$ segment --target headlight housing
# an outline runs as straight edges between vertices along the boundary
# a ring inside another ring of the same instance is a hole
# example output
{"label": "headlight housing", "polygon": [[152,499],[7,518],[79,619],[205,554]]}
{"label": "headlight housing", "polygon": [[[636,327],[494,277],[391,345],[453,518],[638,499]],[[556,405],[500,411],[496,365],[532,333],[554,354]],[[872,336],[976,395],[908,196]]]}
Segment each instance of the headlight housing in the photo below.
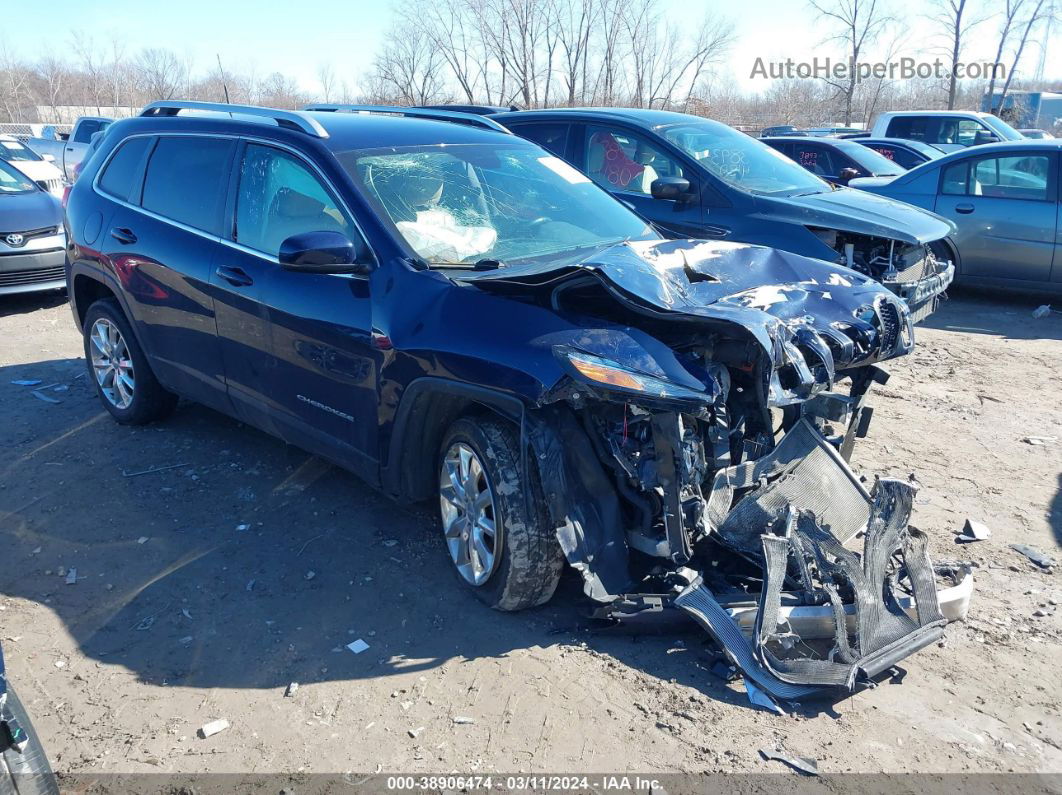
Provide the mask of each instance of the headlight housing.
{"label": "headlight housing", "polygon": [[663,379],[639,372],[609,359],[570,348],[558,347],[555,351],[560,359],[565,362],[570,373],[575,379],[593,385],[602,386],[614,391],[631,393],[649,397],[694,400],[701,402],[709,401],[713,398],[707,391],[699,391],[675,384]]}

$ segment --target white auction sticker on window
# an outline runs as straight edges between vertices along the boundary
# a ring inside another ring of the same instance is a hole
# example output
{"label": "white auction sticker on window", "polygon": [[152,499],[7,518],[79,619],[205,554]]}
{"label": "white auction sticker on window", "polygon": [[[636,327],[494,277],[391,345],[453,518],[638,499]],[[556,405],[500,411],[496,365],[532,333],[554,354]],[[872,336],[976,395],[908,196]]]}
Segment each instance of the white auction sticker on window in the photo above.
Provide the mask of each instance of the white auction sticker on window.
{"label": "white auction sticker on window", "polygon": [[589,178],[584,175],[562,160],[553,156],[547,156],[538,159],[539,162],[572,184],[577,184],[590,182]]}

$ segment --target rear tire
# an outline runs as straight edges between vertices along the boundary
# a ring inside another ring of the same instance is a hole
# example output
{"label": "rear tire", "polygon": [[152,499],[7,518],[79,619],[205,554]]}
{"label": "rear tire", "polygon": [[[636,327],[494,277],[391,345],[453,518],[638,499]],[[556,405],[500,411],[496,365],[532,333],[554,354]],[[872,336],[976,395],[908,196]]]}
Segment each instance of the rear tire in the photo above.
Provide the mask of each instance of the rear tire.
{"label": "rear tire", "polygon": [[[520,477],[520,442],[511,424],[488,417],[460,419],[453,424],[444,438],[439,457],[441,514],[448,549],[462,582],[470,586],[477,597],[492,608],[504,611],[516,611],[544,604],[552,597],[562,573],[564,557],[548,517],[536,471],[529,472],[529,478]],[[462,516],[470,515],[475,498],[470,495],[465,513],[453,504],[462,500],[466,490],[472,496],[476,489],[453,489],[450,473],[457,467],[460,481],[461,455],[472,452],[480,468],[469,464],[470,480],[479,480],[478,494],[485,504],[490,497],[489,523],[495,530],[493,541],[483,545],[491,558],[489,567],[467,562],[475,553],[462,557],[460,534],[465,527],[474,535],[473,522],[462,521]]]}
{"label": "rear tire", "polygon": [[171,414],[179,401],[177,396],[165,390],[157,380],[122,310],[112,297],[95,301],[86,312],[83,330],[83,338],[86,362],[90,377],[104,406],[116,421],[122,424],[139,425],[162,419]]}

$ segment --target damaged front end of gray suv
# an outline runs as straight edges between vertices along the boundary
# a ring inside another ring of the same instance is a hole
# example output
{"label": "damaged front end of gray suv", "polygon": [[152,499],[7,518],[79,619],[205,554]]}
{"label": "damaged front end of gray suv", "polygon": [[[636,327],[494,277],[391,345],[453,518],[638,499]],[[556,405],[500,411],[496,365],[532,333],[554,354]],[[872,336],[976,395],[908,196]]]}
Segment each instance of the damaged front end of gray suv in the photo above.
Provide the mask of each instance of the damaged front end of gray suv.
{"label": "damaged front end of gray suv", "polygon": [[947,620],[964,616],[973,584],[968,568],[931,565],[925,535],[909,524],[916,484],[880,478],[868,490],[847,464],[855,438],[865,434],[871,411],[864,403],[871,384],[888,379],[877,363],[909,353],[914,343],[908,307],[880,285],[849,270],[772,249],[733,243],[654,242],[621,244],[563,269],[511,269],[459,277],[477,287],[540,302],[567,317],[594,318],[606,324],[551,348],[567,374],[525,414],[524,436],[535,459],[551,521],[568,562],[581,573],[597,618],[634,625],[680,616],[694,618],[747,676],[775,697],[798,698],[825,688],[851,689],[939,638]]}

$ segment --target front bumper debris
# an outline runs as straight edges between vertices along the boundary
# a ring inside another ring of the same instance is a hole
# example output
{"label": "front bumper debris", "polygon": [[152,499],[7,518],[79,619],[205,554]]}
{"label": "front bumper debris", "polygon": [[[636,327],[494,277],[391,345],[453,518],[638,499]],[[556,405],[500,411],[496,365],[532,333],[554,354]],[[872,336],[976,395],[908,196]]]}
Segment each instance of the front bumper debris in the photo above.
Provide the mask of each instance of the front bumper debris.
{"label": "front bumper debris", "polygon": [[883,279],[883,284],[898,296],[904,300],[911,312],[911,322],[916,323],[926,318],[935,310],[937,303],[954,280],[955,272],[955,264],[949,262],[940,272],[915,281],[908,281]]}

